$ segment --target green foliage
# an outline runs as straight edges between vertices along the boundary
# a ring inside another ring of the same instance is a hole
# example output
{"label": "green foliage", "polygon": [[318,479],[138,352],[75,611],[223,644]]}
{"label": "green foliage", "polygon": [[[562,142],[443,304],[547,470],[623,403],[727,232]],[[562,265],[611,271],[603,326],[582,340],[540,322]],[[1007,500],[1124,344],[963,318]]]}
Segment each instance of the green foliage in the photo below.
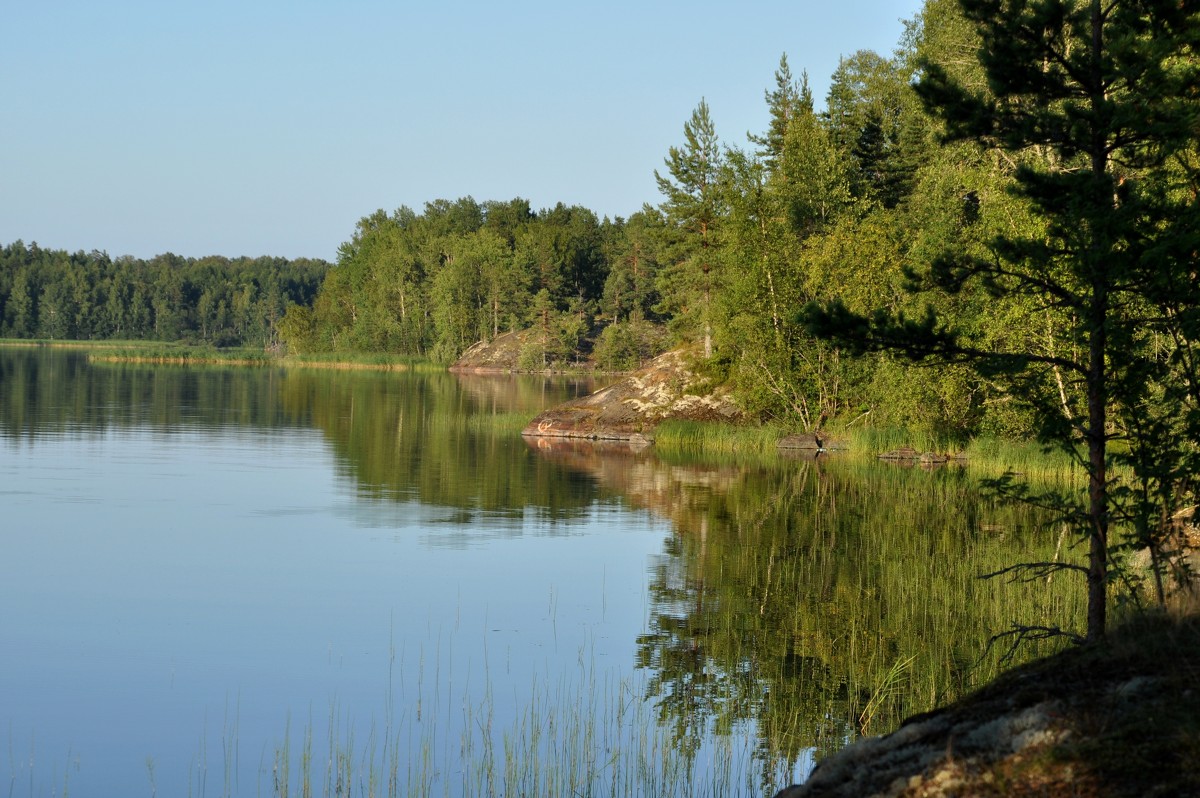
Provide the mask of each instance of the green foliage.
{"label": "green foliage", "polygon": [[597,339],[593,352],[593,359],[600,369],[610,371],[632,371],[665,349],[668,343],[668,335],[664,327],[635,316],[626,321],[614,323],[605,327]]}
{"label": "green foliage", "polygon": [[722,161],[718,138],[706,102],[702,99],[684,128],[685,145],[670,148],[665,162],[668,170],[667,177],[655,172],[655,177],[664,199],[661,209],[673,234],[668,240],[666,263],[660,277],[661,309],[671,314],[673,329],[690,337],[698,337],[704,341],[704,358],[712,358],[713,310],[714,294],[718,291],[722,280],[716,251],[719,239],[717,227],[724,214],[723,194],[720,184]]}
{"label": "green foliage", "polygon": [[274,258],[183,258],[166,253],[148,261],[126,257],[112,259],[106,254],[47,250],[18,241],[0,249],[0,335],[17,338],[38,337],[55,340],[96,340],[117,339],[171,341],[183,340],[223,347],[247,345],[274,350],[280,343],[280,324],[289,305],[309,306],[329,265],[321,261]]}
{"label": "green foliage", "polygon": [[[1194,55],[1200,40],[1200,11],[1186,4],[1151,2],[1035,2],[960,0],[963,11],[984,45],[978,52],[986,89],[965,72],[919,56],[921,98],[945,125],[946,136],[1009,164],[1008,192],[1019,209],[987,237],[943,244],[924,270],[908,265],[912,282],[939,293],[925,309],[881,304],[869,315],[841,300],[805,311],[811,329],[863,350],[894,350],[920,360],[970,364],[980,381],[1028,406],[1037,436],[1076,457],[1090,478],[1086,502],[1060,505],[1090,546],[1088,638],[1104,635],[1107,607],[1109,529],[1124,528],[1152,550],[1169,535],[1169,518],[1195,498],[1194,470],[1200,438],[1200,386],[1196,381],[1193,320],[1200,312],[1200,292],[1194,278],[1194,254],[1200,239],[1200,210],[1195,201],[1195,124],[1200,108],[1195,92],[1200,70]],[[984,180],[964,196],[963,225],[976,225],[982,196],[996,184]],[[1025,315],[1025,328],[1006,334],[997,322]],[[1114,461],[1131,466],[1132,480],[1115,480]],[[996,311],[983,313],[978,297],[986,295]]]}
{"label": "green foliage", "polygon": [[980,428],[979,417],[982,412],[981,402],[975,391],[976,383],[968,370],[959,365],[936,369],[918,366],[886,357],[874,358],[875,367],[868,394],[880,399],[872,405],[871,423],[886,426],[902,427],[918,432],[936,432],[946,440],[966,441],[972,432]]}
{"label": "green foliage", "polygon": [[648,206],[626,219],[608,225],[606,243],[608,270],[601,301],[601,316],[613,324],[639,316],[648,319],[657,319],[655,308],[661,300],[657,287],[657,279],[661,266],[661,252],[667,222],[658,210]]}

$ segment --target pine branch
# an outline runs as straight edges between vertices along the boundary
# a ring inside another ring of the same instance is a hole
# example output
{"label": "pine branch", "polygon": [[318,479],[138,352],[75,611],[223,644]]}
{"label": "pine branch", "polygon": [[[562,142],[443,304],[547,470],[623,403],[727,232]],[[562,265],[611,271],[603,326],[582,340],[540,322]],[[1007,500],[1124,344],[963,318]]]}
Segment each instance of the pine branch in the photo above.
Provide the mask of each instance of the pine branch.
{"label": "pine branch", "polygon": [[985,655],[995,643],[1010,636],[1013,640],[1007,651],[1001,658],[1000,663],[1005,664],[1011,661],[1020,645],[1028,641],[1038,641],[1063,637],[1078,645],[1085,643],[1085,639],[1078,634],[1066,631],[1057,626],[1023,625],[1014,624],[1012,629],[991,636],[985,650]]}
{"label": "pine branch", "polygon": [[1075,564],[1054,561],[1048,562],[1021,563],[1006,567],[997,571],[981,575],[977,579],[989,579],[1009,574],[1017,574],[1031,570],[1032,574],[1024,576],[1013,576],[1009,581],[1031,582],[1036,581],[1046,576],[1061,570],[1077,571],[1086,575],[1088,571],[1087,567]]}

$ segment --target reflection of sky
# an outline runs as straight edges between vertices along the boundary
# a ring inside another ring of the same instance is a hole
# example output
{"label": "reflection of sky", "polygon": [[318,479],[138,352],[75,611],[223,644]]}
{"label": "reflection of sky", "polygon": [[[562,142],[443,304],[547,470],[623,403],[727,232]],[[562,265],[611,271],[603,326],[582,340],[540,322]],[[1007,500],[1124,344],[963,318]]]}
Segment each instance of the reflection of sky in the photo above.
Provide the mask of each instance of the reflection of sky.
{"label": "reflection of sky", "polygon": [[[234,748],[242,794],[258,794],[260,766],[267,768],[290,720],[295,735],[312,719],[324,723],[334,706],[357,727],[384,723],[390,666],[395,716],[411,718],[413,696],[436,688],[443,710],[463,697],[482,698],[488,684],[511,705],[539,674],[550,682],[583,659],[629,674],[635,640],[645,625],[647,566],[668,528],[649,516],[598,503],[576,520],[551,522],[535,510],[500,516],[362,499],[338,473],[331,448],[318,432],[193,429],[175,434],[134,428],[100,434],[41,437],[18,445],[0,442],[0,545],[0,640],[0,720],[11,757],[0,758],[0,782],[27,784],[34,795],[70,791],[77,794],[149,794],[149,757],[159,795],[181,795],[206,772],[209,792],[221,794],[227,748]],[[506,727],[501,705],[495,725]]]}

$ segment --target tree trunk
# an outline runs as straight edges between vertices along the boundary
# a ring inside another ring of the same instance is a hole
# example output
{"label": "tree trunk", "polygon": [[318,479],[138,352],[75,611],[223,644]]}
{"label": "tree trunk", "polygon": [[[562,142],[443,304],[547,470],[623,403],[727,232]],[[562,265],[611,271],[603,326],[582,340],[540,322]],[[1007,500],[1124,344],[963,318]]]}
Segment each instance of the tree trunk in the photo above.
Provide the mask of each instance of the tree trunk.
{"label": "tree trunk", "polygon": [[[1108,507],[1106,459],[1108,394],[1106,380],[1107,323],[1109,310],[1107,262],[1113,248],[1101,228],[1093,228],[1089,244],[1091,295],[1087,388],[1088,399],[1089,501],[1088,517],[1091,528],[1089,538],[1087,640],[1092,643],[1105,637],[1107,614],[1107,559]],[[1103,22],[1100,0],[1091,0],[1091,27],[1090,104],[1098,113],[1104,106],[1104,88],[1101,55],[1103,51]],[[1090,148],[1091,171],[1096,178],[1109,173],[1107,138],[1093,137]],[[1097,206],[1113,202],[1110,196],[1095,199]]]}
{"label": "tree trunk", "polygon": [[[1106,338],[1103,323],[1099,322],[1091,331],[1090,364],[1088,378],[1088,410],[1089,418],[1087,435],[1089,454],[1089,501],[1088,516],[1090,525],[1089,544],[1087,631],[1086,639],[1091,643],[1103,638],[1106,630],[1107,604],[1107,548],[1108,514],[1106,462],[1106,404],[1104,351]],[[1097,310],[1097,317],[1103,318],[1103,311]]]}

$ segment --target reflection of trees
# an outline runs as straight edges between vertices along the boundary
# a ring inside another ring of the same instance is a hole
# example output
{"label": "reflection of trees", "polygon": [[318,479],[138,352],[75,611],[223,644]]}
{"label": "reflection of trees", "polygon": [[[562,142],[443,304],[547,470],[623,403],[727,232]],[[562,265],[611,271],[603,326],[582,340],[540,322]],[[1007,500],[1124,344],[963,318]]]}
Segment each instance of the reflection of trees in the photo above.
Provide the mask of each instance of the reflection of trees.
{"label": "reflection of trees", "polygon": [[529,509],[550,518],[573,517],[594,500],[595,480],[577,471],[565,471],[530,452],[515,429],[492,421],[491,413],[521,413],[526,420],[548,405],[569,399],[579,387],[537,378],[503,378],[512,390],[500,412],[496,390],[465,376],[317,370],[287,370],[265,367],[177,367],[142,364],[91,364],[79,350],[0,349],[0,436],[18,438],[70,432],[88,436],[114,428],[146,427],[164,430],[224,427],[318,429],[326,436],[346,473],[364,496],[391,501],[419,500],[427,504],[518,517]]}
{"label": "reflection of trees", "polygon": [[588,394],[600,389],[604,385],[592,377],[549,377],[537,375],[455,373],[454,377],[461,391],[468,396],[478,412],[487,414],[512,413],[528,413],[531,418],[542,410],[571,398]]}
{"label": "reflection of trees", "polygon": [[[1040,534],[1028,508],[1002,508],[981,497],[972,478],[957,469],[929,473],[856,462],[786,463],[743,469],[664,464],[648,454],[575,459],[608,487],[672,520],[675,532],[651,573],[649,629],[638,641],[638,665],[650,670],[650,689],[683,750],[694,751],[708,733],[752,723],[765,778],[779,761],[796,762],[807,749],[823,754],[842,746],[864,722],[871,733],[887,731],[906,715],[927,709],[996,674],[998,653],[985,653],[989,636],[1016,622],[1033,622],[1052,611],[1057,618],[1079,610],[1065,584],[1014,585],[980,581],[976,576],[1023,557],[1053,557],[1054,537]],[[888,673],[911,656],[911,664],[890,679]],[[877,694],[878,707],[864,718],[869,698]]]}
{"label": "reflection of trees", "polygon": [[[422,503],[518,517],[531,507],[551,518],[574,516],[594,500],[595,484],[591,477],[557,468],[530,453],[515,429],[490,424],[471,396],[459,387],[470,379],[447,374],[392,374],[315,371],[289,373],[283,392],[283,405],[291,417],[303,418],[324,432],[363,496],[400,501],[419,499]],[[528,391],[534,406],[526,409],[528,419],[537,414],[543,401],[554,403],[567,399],[562,387],[537,387]]]}
{"label": "reflection of trees", "polygon": [[263,368],[178,367],[137,364],[89,364],[85,353],[71,350],[8,348],[0,351],[0,435],[15,438],[65,433],[98,434],[112,428],[149,427],[159,429],[176,429],[188,426],[244,425],[259,428],[294,427],[297,422],[286,417],[279,405],[278,394],[285,376],[279,369]]}

